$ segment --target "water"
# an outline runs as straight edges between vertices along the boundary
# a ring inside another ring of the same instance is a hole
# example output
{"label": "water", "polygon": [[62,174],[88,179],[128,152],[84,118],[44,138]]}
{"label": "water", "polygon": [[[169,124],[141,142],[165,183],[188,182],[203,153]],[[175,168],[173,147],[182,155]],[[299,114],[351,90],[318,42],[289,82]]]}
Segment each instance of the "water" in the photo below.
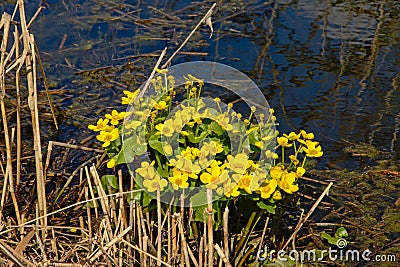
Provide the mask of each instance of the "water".
{"label": "water", "polygon": [[[359,168],[359,163],[342,150],[348,145],[342,139],[355,143],[365,142],[386,151],[400,155],[400,55],[399,51],[400,29],[400,5],[397,0],[357,1],[336,1],[301,0],[297,1],[230,1],[226,3],[217,3],[218,11],[213,17],[215,34],[209,39],[210,31],[205,25],[196,33],[184,50],[203,54],[177,56],[173,64],[194,60],[208,60],[223,63],[236,68],[249,75],[263,91],[270,105],[275,109],[281,133],[299,129],[315,132],[325,151],[322,167],[330,163],[340,167]],[[138,56],[149,53],[157,54],[167,45],[169,55],[174,51],[209,8],[213,2],[167,1],[128,1],[70,0],[60,1],[50,0],[32,27],[53,89],[63,89],[63,94],[53,95],[55,102],[66,115],[62,120],[58,132],[43,121],[43,130],[51,140],[69,141],[73,139],[79,141],[93,134],[85,126],[94,122],[96,117],[118,105],[119,100],[125,87],[134,88],[139,86],[154,65],[158,55],[143,57]],[[28,1],[27,13],[32,15],[39,5],[39,1]],[[100,71],[83,74],[79,71],[107,67]],[[12,13],[11,5],[3,5],[2,9]]]}

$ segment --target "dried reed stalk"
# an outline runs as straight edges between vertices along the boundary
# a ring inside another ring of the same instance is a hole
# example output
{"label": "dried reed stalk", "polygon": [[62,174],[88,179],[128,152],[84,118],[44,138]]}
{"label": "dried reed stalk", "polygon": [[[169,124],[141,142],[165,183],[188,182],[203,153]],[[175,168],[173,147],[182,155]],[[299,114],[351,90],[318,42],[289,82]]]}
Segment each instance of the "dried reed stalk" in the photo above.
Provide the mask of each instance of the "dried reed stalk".
{"label": "dried reed stalk", "polygon": [[282,248],[283,251],[287,246],[288,246],[290,242],[296,235],[303,225],[314,211],[322,200],[325,195],[327,195],[330,189],[333,184],[331,181],[328,186],[325,189],[317,200],[313,205],[308,212],[298,223],[295,228],[295,229],[290,237],[285,243]]}
{"label": "dried reed stalk", "polygon": [[157,266],[161,266],[161,260],[162,244],[162,229],[161,220],[162,222],[161,213],[161,204],[160,197],[161,199],[160,193],[160,189],[158,185],[157,190],[157,200],[156,198],[157,204],[157,240],[156,238],[157,246],[157,257],[160,261],[157,261]]}
{"label": "dried reed stalk", "polygon": [[212,197],[212,191],[211,189],[207,189],[207,201],[208,207],[207,205],[208,223],[208,266],[213,266],[214,262],[214,255],[213,250],[214,246],[213,241],[213,216]]}
{"label": "dried reed stalk", "polygon": [[[40,130],[38,110],[37,97],[36,71],[35,60],[35,43],[33,35],[29,35],[28,27],[26,23],[24,5],[23,0],[18,0],[18,7],[20,14],[20,20],[22,32],[21,33],[24,45],[25,63],[27,71],[27,81],[29,94],[28,99],[28,105],[31,112],[34,143],[36,171],[37,195],[38,199],[39,215],[42,218],[41,223],[45,228],[47,225],[47,207],[46,202],[45,181],[43,173],[42,157],[40,135]],[[45,230],[42,233],[42,238],[45,238]]]}

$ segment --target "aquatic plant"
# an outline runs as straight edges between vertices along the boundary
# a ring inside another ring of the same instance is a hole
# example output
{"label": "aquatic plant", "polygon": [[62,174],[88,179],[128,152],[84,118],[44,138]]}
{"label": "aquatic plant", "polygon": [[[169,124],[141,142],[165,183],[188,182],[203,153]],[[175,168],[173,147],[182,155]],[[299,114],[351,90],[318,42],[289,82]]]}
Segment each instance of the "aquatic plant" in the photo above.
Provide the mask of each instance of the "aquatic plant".
{"label": "aquatic plant", "polygon": [[[323,153],[320,144],[314,140],[314,134],[303,130],[298,133],[292,132],[280,136],[275,128],[276,120],[272,107],[266,114],[260,113],[261,120],[255,116],[256,106],[249,107],[250,114],[246,117],[233,110],[233,104],[224,105],[217,96],[210,104],[201,97],[205,81],[191,75],[185,76],[184,92],[180,92],[175,86],[175,78],[165,69],[157,69],[158,76],[150,81],[156,95],[140,97],[140,90],[131,91],[125,90],[121,103],[128,106],[126,113],[115,110],[99,119],[95,125],[89,125],[88,128],[98,133],[97,138],[106,150],[109,158],[107,168],[114,168],[118,165],[127,164],[131,174],[135,177],[136,189],[145,189],[134,199],[140,199],[142,206],[156,205],[152,200],[157,197],[154,192],[158,191],[163,202],[183,205],[178,200],[182,193],[188,201],[185,205],[192,206],[197,213],[194,217],[202,219],[206,202],[206,191],[211,190],[215,201],[228,203],[229,200],[242,198],[255,203],[261,208],[271,213],[275,213],[276,203],[299,190],[298,180],[306,171],[306,158],[322,157]],[[176,96],[181,94],[185,101],[177,103]],[[281,148],[280,156],[275,152],[275,148]],[[148,154],[148,161],[142,158]]]}

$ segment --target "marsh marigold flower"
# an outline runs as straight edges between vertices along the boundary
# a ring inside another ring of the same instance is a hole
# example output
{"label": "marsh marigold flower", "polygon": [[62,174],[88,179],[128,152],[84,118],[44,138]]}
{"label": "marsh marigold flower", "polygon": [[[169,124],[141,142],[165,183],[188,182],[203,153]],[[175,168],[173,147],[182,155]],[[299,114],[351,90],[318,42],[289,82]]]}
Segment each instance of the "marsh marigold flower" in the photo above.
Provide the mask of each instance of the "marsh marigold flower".
{"label": "marsh marigold flower", "polygon": [[168,185],[168,181],[166,179],[162,178],[162,179],[157,175],[154,179],[150,180],[147,179],[143,181],[143,186],[146,187],[147,191],[149,192],[153,192],[157,191],[157,188],[159,188],[161,192],[164,188],[165,187]]}
{"label": "marsh marigold flower", "polygon": [[308,133],[304,130],[301,130],[300,132],[301,134],[304,139],[308,139],[310,140],[314,139],[314,134],[312,133]]}
{"label": "marsh marigold flower", "polygon": [[297,140],[299,139],[301,134],[300,133],[296,134],[295,132],[290,132],[289,135],[285,134],[282,135],[287,138],[291,141]]}
{"label": "marsh marigold flower", "polygon": [[151,180],[159,176],[156,172],[153,166],[155,162],[154,161],[150,164],[147,162],[143,162],[141,163],[141,167],[136,169],[136,173],[137,173],[141,176],[146,180]]}
{"label": "marsh marigold flower", "polygon": [[277,186],[277,181],[274,179],[270,179],[272,180],[267,180],[262,183],[261,185],[256,191],[260,194],[261,198],[266,199],[270,198],[271,196],[274,192]]}
{"label": "marsh marigold flower", "polygon": [[140,91],[139,89],[134,92],[128,91],[129,90],[124,90],[123,92],[126,96],[127,97],[122,97],[122,104],[127,105],[131,103],[132,101],[136,99]]}
{"label": "marsh marigold flower", "polygon": [[272,199],[277,200],[281,200],[282,198],[281,192],[278,190],[276,190],[272,196]]}
{"label": "marsh marigold flower", "polygon": [[110,120],[111,124],[113,125],[117,125],[119,121],[120,120],[124,119],[125,115],[125,112],[121,112],[119,113],[118,111],[114,110],[112,110],[111,114],[106,114],[105,117]]}
{"label": "marsh marigold flower", "polygon": [[164,101],[161,101],[159,102],[155,104],[154,103],[154,108],[158,110],[163,110],[168,108],[168,104]]}
{"label": "marsh marigold flower", "polygon": [[90,125],[87,127],[91,130],[95,131],[95,132],[103,130],[108,126],[109,120],[110,119],[104,119],[104,121],[101,117],[97,122],[97,124],[95,125]]}
{"label": "marsh marigold flower", "polygon": [[307,141],[306,144],[307,147],[303,147],[303,151],[305,152],[307,157],[320,157],[324,154],[323,153],[322,149],[318,142]]}
{"label": "marsh marigold flower", "polygon": [[279,187],[286,192],[286,193],[291,194],[297,191],[298,191],[299,188],[297,184],[294,184],[296,180],[296,175],[294,172],[290,172],[290,173],[285,172],[282,176],[278,183]]}
{"label": "marsh marigold flower", "polygon": [[229,164],[228,163],[228,168],[239,174],[243,174],[246,169],[248,160],[248,156],[247,155],[243,153],[240,153],[235,156],[229,155],[227,157]]}
{"label": "marsh marigold flower", "polygon": [[155,127],[158,132],[157,134],[161,134],[167,136],[167,137],[171,137],[174,132],[173,122],[172,119],[167,119],[163,124],[161,123],[157,125]]}
{"label": "marsh marigold flower", "polygon": [[292,147],[290,146],[294,145],[289,143],[289,139],[283,136],[284,137],[278,137],[277,140],[278,144],[283,147]]}
{"label": "marsh marigold flower", "polygon": [[284,173],[284,171],[282,167],[280,166],[275,166],[270,169],[270,175],[272,179],[279,180],[282,176]]}
{"label": "marsh marigold flower", "polygon": [[175,168],[173,170],[173,176],[169,177],[168,179],[171,183],[173,188],[176,190],[177,190],[180,188],[187,188],[189,185],[188,181],[187,183],[188,177],[187,173],[181,172],[179,169]]}
{"label": "marsh marigold flower", "polygon": [[255,178],[251,175],[245,174],[247,175],[242,175],[242,176],[238,182],[238,187],[245,190],[248,194],[252,194],[252,192],[256,190],[259,186],[257,179],[252,179]]}
{"label": "marsh marigold flower", "polygon": [[95,137],[100,141],[104,142],[102,146],[103,147],[108,147],[112,141],[116,140],[119,136],[119,132],[117,127],[110,132],[104,131],[100,131],[100,134]]}

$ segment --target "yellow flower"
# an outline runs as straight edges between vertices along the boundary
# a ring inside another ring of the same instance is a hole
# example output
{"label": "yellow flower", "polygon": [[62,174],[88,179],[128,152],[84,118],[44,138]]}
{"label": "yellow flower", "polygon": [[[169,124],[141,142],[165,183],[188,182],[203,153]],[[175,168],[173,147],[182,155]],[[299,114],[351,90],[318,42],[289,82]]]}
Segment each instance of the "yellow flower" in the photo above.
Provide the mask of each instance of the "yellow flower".
{"label": "yellow flower", "polygon": [[278,158],[278,154],[273,152],[269,150],[266,150],[265,153],[266,157],[269,158],[277,159]]}
{"label": "yellow flower", "polygon": [[167,137],[171,137],[174,132],[173,122],[172,119],[167,119],[162,125],[161,123],[157,125],[155,127],[158,132],[157,134],[161,134],[167,136]]}
{"label": "yellow flower", "polygon": [[103,130],[108,126],[109,120],[110,119],[104,119],[104,121],[101,117],[97,122],[97,125],[90,125],[87,127],[91,130],[95,131],[95,132]]}
{"label": "yellow flower", "polygon": [[187,173],[184,173],[179,170],[176,168],[174,168],[173,171],[173,176],[168,178],[168,179],[171,183],[174,189],[177,190],[180,188],[187,188],[189,185],[188,181],[187,183],[188,177]]}
{"label": "yellow flower", "polygon": [[224,195],[229,198],[230,197],[236,197],[240,195],[240,193],[239,188],[237,184],[228,180],[224,183],[223,188]]}
{"label": "yellow flower", "polygon": [[104,131],[100,131],[100,134],[95,137],[100,141],[104,142],[102,146],[103,147],[108,147],[112,141],[116,140],[119,136],[119,132],[117,127],[110,132]]}
{"label": "yellow flower", "polygon": [[284,171],[281,166],[275,166],[270,169],[270,175],[272,179],[279,180],[282,176],[284,173]]}
{"label": "yellow flower", "polygon": [[229,123],[229,117],[224,114],[221,114],[217,116],[216,119],[215,119],[224,130],[231,131],[233,129],[233,125]]}
{"label": "yellow flower", "polygon": [[234,158],[232,155],[228,155],[227,158],[229,163],[228,168],[229,168],[239,174],[243,174],[246,169],[248,160],[248,156],[247,155],[243,153],[238,153]]}
{"label": "yellow flower", "polygon": [[113,168],[116,164],[115,160],[116,159],[112,158],[107,162],[107,168]]}
{"label": "yellow flower", "polygon": [[306,171],[303,167],[297,167],[296,172],[296,177],[298,178],[303,176]]}
{"label": "yellow flower", "polygon": [[251,176],[247,174],[248,175],[243,175],[238,182],[238,187],[245,190],[248,194],[252,194],[253,190],[254,191],[259,187],[258,183],[259,182],[255,180],[257,179],[253,179],[253,176]]}
{"label": "yellow flower", "polygon": [[123,92],[126,96],[127,97],[122,97],[122,104],[128,105],[126,104],[131,104],[132,101],[136,100],[137,97],[140,91],[139,89],[134,92],[131,92],[127,90],[124,90]]}
{"label": "yellow flower", "polygon": [[295,192],[299,189],[298,185],[294,184],[296,180],[296,173],[292,172],[288,173],[286,171],[279,181],[279,187],[287,193],[291,194]]}
{"label": "yellow flower", "polygon": [[136,129],[138,126],[142,125],[143,122],[139,121],[131,120],[133,121],[129,121],[125,126],[126,129]]}
{"label": "yellow flower", "polygon": [[284,137],[278,137],[277,140],[278,144],[283,147],[290,147],[294,144],[289,144],[289,139],[283,136]]}
{"label": "yellow flower", "polygon": [[219,103],[221,102],[221,99],[219,97],[215,97],[217,98],[214,98],[214,102]]}
{"label": "yellow flower", "polygon": [[290,132],[289,135],[285,134],[282,135],[287,138],[291,141],[298,140],[300,137],[300,133],[298,134],[293,133],[295,132]]}
{"label": "yellow flower", "polygon": [[158,110],[163,110],[168,108],[168,104],[164,101],[161,101],[159,102],[155,104],[154,103],[154,108]]}
{"label": "yellow flower", "polygon": [[163,150],[167,156],[172,155],[173,151],[172,146],[168,144],[164,144],[163,149]]}
{"label": "yellow flower", "polygon": [[276,190],[272,196],[272,199],[277,200],[281,200],[282,198],[281,192],[278,190]]}
{"label": "yellow flower", "polygon": [[150,164],[147,162],[142,162],[141,164],[141,168],[137,168],[136,171],[136,172],[146,180],[151,180],[159,176],[156,172],[153,166],[155,162],[154,161]]}
{"label": "yellow flower", "polygon": [[294,165],[297,166],[299,164],[299,160],[297,159],[295,155],[289,155],[289,158]]}
{"label": "yellow flower", "polygon": [[259,148],[261,149],[263,146],[263,142],[261,141],[257,141],[257,143],[256,141],[254,145]]}
{"label": "yellow flower", "polygon": [[194,163],[190,160],[181,155],[177,155],[177,161],[176,159],[172,159],[169,161],[169,165],[171,166],[175,166],[177,168],[181,171],[184,171],[188,173],[189,177],[194,178],[192,179],[197,179],[197,175],[201,170],[200,166],[196,165],[198,164],[192,164]]}
{"label": "yellow flower", "polygon": [[165,188],[168,184],[168,182],[167,180],[162,178],[162,179],[157,175],[154,179],[150,180],[147,179],[143,181],[143,186],[146,187],[148,192],[156,192],[159,187],[160,191],[164,190],[164,186]]}
{"label": "yellow flower", "polygon": [[307,140],[306,145],[308,147],[303,147],[303,151],[305,152],[307,157],[320,157],[324,154],[323,153],[322,149],[318,142],[314,142]]}
{"label": "yellow flower", "polygon": [[202,146],[200,150],[200,153],[202,157],[205,157],[210,154],[210,155],[214,156],[219,153],[221,153],[224,149],[222,145],[215,141],[210,141],[212,142],[206,143],[206,142],[202,144]]}
{"label": "yellow flower", "polygon": [[251,132],[259,129],[259,127],[257,126],[253,127],[252,127],[246,131],[246,134],[250,134]]}
{"label": "yellow flower", "polygon": [[125,112],[122,112],[118,113],[118,111],[114,110],[113,109],[111,114],[106,114],[105,117],[110,120],[112,125],[117,125],[120,119],[121,121],[125,116]]}
{"label": "yellow flower", "polygon": [[161,69],[157,68],[155,69],[156,71],[157,72],[161,74],[167,74],[168,70],[169,69]]}
{"label": "yellow flower", "polygon": [[266,199],[270,198],[273,193],[275,190],[277,186],[277,181],[274,179],[270,179],[272,180],[267,180],[263,182],[259,188],[257,190],[261,196],[261,198]]}
{"label": "yellow flower", "polygon": [[310,140],[314,139],[314,134],[312,133],[307,133],[306,131],[302,130],[300,132],[302,136],[304,139],[308,139]]}

